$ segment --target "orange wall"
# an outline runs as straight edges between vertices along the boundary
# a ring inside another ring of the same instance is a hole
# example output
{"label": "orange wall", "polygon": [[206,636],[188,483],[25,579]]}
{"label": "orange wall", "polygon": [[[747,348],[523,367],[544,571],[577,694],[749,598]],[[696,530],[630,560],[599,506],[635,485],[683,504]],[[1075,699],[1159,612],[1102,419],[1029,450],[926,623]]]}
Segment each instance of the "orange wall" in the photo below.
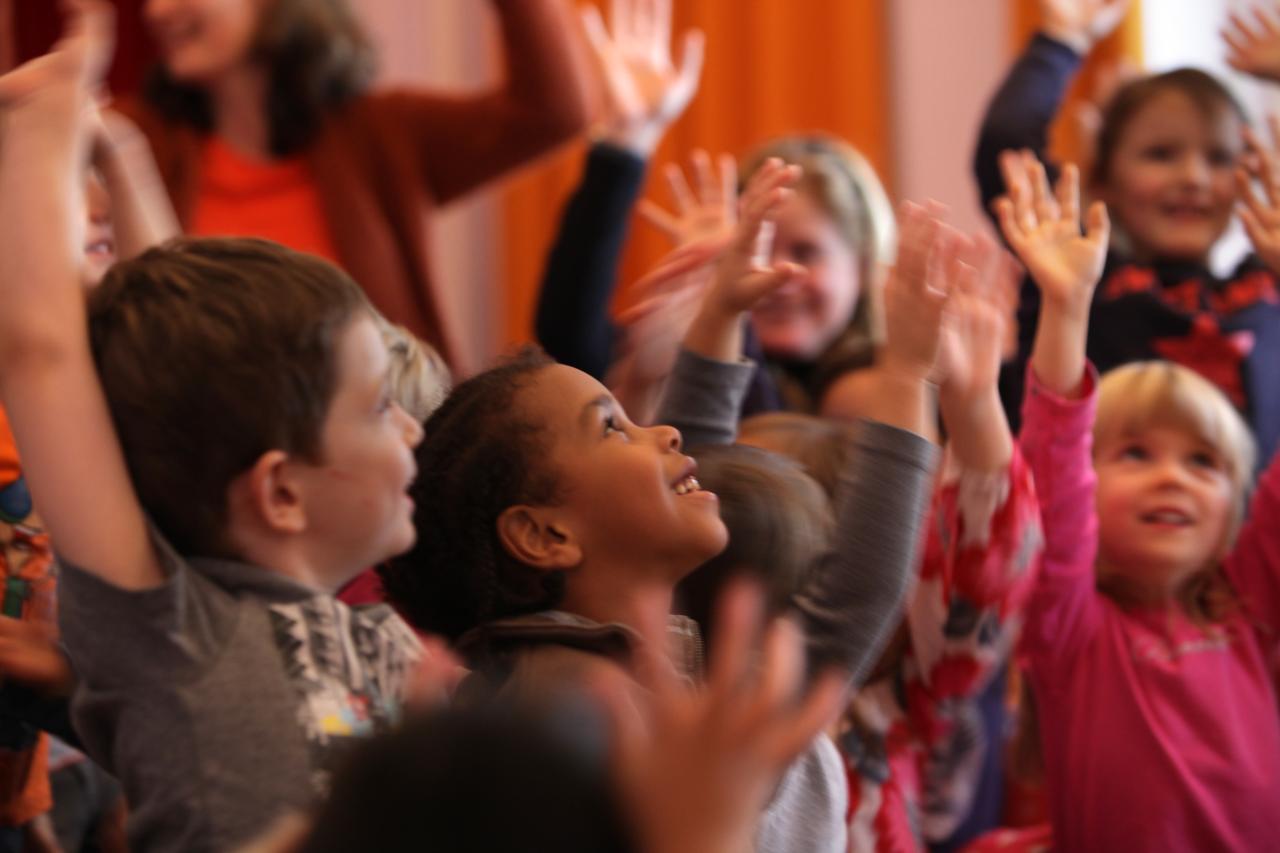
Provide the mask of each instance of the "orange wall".
{"label": "orange wall", "polygon": [[[886,180],[892,174],[887,101],[884,6],[880,0],[677,0],[674,7],[675,33],[697,26],[709,35],[701,88],[686,114],[670,130],[653,163],[685,158],[696,146],[741,155],[770,137],[797,131],[823,130],[845,137],[865,153]],[[507,292],[505,335],[507,344],[530,340],[536,290],[549,243],[553,239],[561,207],[580,175],[581,146],[513,182],[505,194],[505,281]],[[634,280],[667,250],[665,239],[644,221],[635,220],[621,273],[623,283]],[[646,195],[664,204],[670,200],[653,169]]]}

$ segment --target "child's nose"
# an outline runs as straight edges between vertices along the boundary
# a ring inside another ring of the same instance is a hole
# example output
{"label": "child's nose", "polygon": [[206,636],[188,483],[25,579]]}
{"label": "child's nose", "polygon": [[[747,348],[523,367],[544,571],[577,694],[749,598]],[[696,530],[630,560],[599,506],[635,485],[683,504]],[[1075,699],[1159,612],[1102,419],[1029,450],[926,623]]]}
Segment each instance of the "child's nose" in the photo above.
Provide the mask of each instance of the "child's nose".
{"label": "child's nose", "polygon": [[660,448],[671,451],[679,451],[682,446],[682,438],[679,430],[671,426],[665,425],[660,425],[652,428],[654,432],[656,442]]}
{"label": "child's nose", "polygon": [[402,434],[407,445],[412,448],[416,448],[424,436],[423,426],[417,419],[400,407],[398,403],[392,403],[401,421]]}
{"label": "child's nose", "polygon": [[1181,176],[1185,182],[1198,186],[1207,185],[1211,177],[1211,167],[1207,158],[1199,154],[1190,154],[1183,158]]}

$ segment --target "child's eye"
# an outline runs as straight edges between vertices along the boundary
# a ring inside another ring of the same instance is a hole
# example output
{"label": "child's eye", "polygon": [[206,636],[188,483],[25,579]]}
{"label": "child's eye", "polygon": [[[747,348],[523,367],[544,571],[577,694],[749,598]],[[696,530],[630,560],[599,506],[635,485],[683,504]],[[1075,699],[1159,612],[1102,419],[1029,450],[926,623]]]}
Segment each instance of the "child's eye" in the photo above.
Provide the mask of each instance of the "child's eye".
{"label": "child's eye", "polygon": [[791,247],[790,256],[790,260],[801,265],[810,266],[815,264],[821,257],[821,249],[812,243],[804,242],[797,242]]}
{"label": "child's eye", "polygon": [[1217,168],[1230,167],[1234,167],[1236,163],[1236,155],[1234,151],[1224,148],[1215,148],[1209,152],[1209,161],[1211,165]]}
{"label": "child's eye", "polygon": [[1140,461],[1145,461],[1150,458],[1150,453],[1141,445],[1132,444],[1125,447],[1119,452],[1119,458],[1127,460]]}
{"label": "child's eye", "polygon": [[1217,470],[1220,466],[1219,460],[1216,455],[1207,451],[1201,451],[1192,454],[1189,458],[1190,463],[1194,466],[1200,468]]}
{"label": "child's eye", "polygon": [[604,420],[604,429],[603,431],[606,436],[612,433],[616,433],[625,434],[625,430],[621,426],[615,415],[607,415]]}
{"label": "child's eye", "polygon": [[1142,156],[1146,159],[1164,162],[1171,160],[1175,157],[1176,152],[1174,146],[1166,144],[1156,144],[1148,147],[1142,151]]}

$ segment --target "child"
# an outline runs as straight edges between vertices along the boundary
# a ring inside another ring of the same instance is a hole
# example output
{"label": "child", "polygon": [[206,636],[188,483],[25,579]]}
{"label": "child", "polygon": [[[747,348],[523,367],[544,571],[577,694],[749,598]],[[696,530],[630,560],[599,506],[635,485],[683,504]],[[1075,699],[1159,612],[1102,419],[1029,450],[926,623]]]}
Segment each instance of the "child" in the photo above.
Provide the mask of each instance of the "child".
{"label": "child", "polygon": [[[1000,728],[986,725],[983,690],[1001,670],[1021,621],[1021,613],[1038,564],[1040,536],[1038,509],[1030,475],[1011,438],[996,390],[1003,313],[987,288],[973,287],[953,296],[939,396],[950,445],[942,479],[935,488],[916,587],[891,645],[851,704],[837,741],[845,758],[850,786],[849,826],[851,849],[903,850],[949,839],[970,813],[981,784],[988,735],[998,739]],[[822,483],[847,463],[850,450],[846,425],[787,412],[749,418],[740,439],[794,456]]]}
{"label": "child", "polygon": [[[1216,385],[1247,417],[1265,461],[1280,442],[1280,373],[1270,369],[1280,351],[1280,302],[1276,297],[1276,268],[1252,254],[1224,279],[1213,276],[1208,267],[1211,252],[1226,231],[1238,201],[1236,172],[1242,151],[1241,132],[1248,122],[1238,103],[1219,81],[1196,69],[1181,69],[1128,83],[1117,92],[1104,113],[1087,186],[1091,196],[1107,203],[1117,226],[1091,312],[1088,357],[1102,371],[1135,360],[1165,358],[1196,370]],[[975,170],[985,206],[1007,189],[1001,180],[1000,153],[1025,148],[1044,161],[1048,126],[1083,55],[1121,20],[1126,2],[1042,2],[1043,24],[994,97],[983,123],[975,156]],[[1020,356],[1006,375],[1003,391],[1011,417],[1016,417],[1022,390],[1022,375],[1034,336],[1039,295],[1029,281],[1023,284],[1020,312]],[[1275,227],[1250,231],[1255,244]]]}
{"label": "child", "polygon": [[1009,164],[1013,196],[998,201],[997,212],[1006,237],[1042,291],[1042,313],[1030,364],[1021,443],[1037,482],[1046,537],[1044,568],[1030,599],[1022,644],[1038,709],[1055,843],[1061,849],[1122,850],[1274,850],[1280,838],[1273,811],[1280,798],[1280,720],[1271,668],[1280,621],[1275,532],[1280,506],[1280,468],[1274,465],[1264,474],[1247,523],[1241,526],[1253,457],[1247,429],[1221,394],[1187,369],[1165,363],[1138,363],[1097,381],[1085,357],[1091,299],[1106,257],[1108,222],[1100,201],[1090,208],[1086,233],[1080,235],[1076,171],[1067,165],[1054,195],[1037,164]]}
{"label": "child", "polygon": [[358,571],[410,546],[414,536],[405,491],[414,474],[411,450],[420,428],[386,397],[386,352],[368,304],[355,284],[325,263],[258,241],[177,242],[114,267],[86,304],[79,286],[79,167],[88,143],[82,120],[109,56],[110,17],[104,4],[76,1],[68,32],[53,52],[0,79],[0,100],[7,105],[6,135],[0,153],[0,250],[7,262],[0,284],[0,389],[34,497],[59,556],[62,635],[81,682],[74,712],[89,752],[121,777],[131,807],[133,844],[155,850],[222,850],[257,833],[283,808],[304,806],[322,789],[328,761],[346,740],[384,726],[397,712],[404,676],[420,651],[410,631],[389,611],[354,613],[331,599],[331,591]]}
{"label": "child", "polygon": [[[459,646],[478,670],[471,687],[541,702],[575,694],[594,672],[632,682],[635,632],[650,598],[668,612],[674,586],[683,576],[726,546],[714,496],[698,487],[693,462],[680,453],[680,434],[669,427],[642,428],[631,424],[599,383],[571,369],[526,358],[463,383],[426,426],[427,439],[418,452],[422,473],[433,485],[420,493],[421,542],[410,554],[393,562],[386,576],[388,592],[417,626],[460,638]],[[805,622],[811,673],[835,663],[857,675],[865,668],[906,588],[901,571],[913,557],[917,502],[929,468],[930,446],[893,422],[918,430],[925,420],[924,379],[932,364],[943,298],[927,286],[923,260],[904,281],[902,301],[915,300],[920,324],[898,323],[892,392],[883,395],[882,423],[867,425],[861,441],[866,450],[851,468],[838,553],[823,561],[796,602]],[[703,372],[674,383],[672,407],[691,413],[685,420],[703,436],[731,434],[751,365],[740,363],[742,316],[754,300],[796,272],[791,266],[757,269],[751,261],[763,220],[786,196],[783,187],[795,174],[776,162],[763,169],[745,195],[743,225],[687,338],[685,365]],[[792,784],[792,798],[772,805],[765,832],[784,826],[762,849],[836,849],[843,839],[806,820],[803,809],[843,803],[842,792]],[[675,655],[680,670],[696,675],[699,652],[690,624],[677,623],[683,638]],[[870,481],[884,484],[874,497],[866,488]],[[678,402],[681,396],[699,405],[696,412]]]}

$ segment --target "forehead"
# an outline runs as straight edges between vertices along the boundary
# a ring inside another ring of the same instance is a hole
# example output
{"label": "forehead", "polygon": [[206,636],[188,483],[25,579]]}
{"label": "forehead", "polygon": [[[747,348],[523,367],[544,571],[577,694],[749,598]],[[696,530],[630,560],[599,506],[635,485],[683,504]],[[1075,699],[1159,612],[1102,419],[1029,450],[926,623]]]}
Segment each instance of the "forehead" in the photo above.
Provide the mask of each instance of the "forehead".
{"label": "forehead", "polygon": [[578,422],[583,414],[584,408],[602,397],[612,398],[607,389],[595,378],[577,369],[561,364],[552,364],[535,372],[532,378],[517,394],[518,403],[527,415],[558,433],[570,428]]}
{"label": "forehead", "polygon": [[1237,143],[1242,128],[1239,116],[1229,104],[1218,99],[1198,99],[1179,89],[1167,88],[1157,93],[1137,108],[1123,128],[1121,143],[1138,143],[1155,137],[1170,136]]}

